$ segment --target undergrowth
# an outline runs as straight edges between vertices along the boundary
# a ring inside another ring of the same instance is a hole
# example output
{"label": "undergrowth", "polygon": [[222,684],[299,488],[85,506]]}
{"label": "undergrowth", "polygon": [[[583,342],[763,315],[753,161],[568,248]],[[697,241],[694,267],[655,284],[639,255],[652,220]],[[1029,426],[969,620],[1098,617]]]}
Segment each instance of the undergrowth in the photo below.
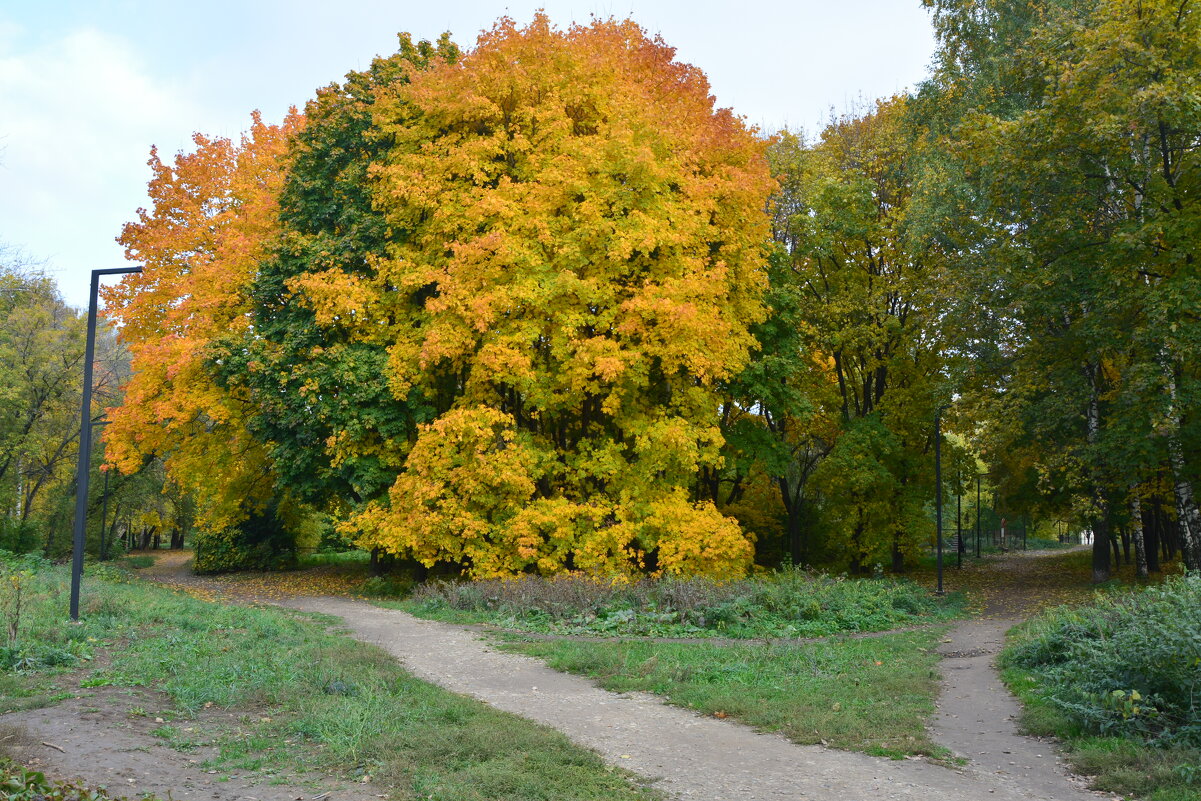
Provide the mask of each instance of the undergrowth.
{"label": "undergrowth", "polygon": [[795,569],[788,569],[745,580],[722,583],[700,578],[609,581],[575,575],[545,578],[532,576],[484,581],[431,582],[417,587],[402,607],[421,616],[465,622],[490,622],[508,628],[569,634],[747,638],[816,637],[845,632],[877,631],[948,619],[962,612],[963,600],[958,594],[940,600],[920,585],[897,579],[849,579]]}
{"label": "undergrowth", "polygon": [[[54,781],[47,778],[43,773],[23,768],[0,759],[0,798],[4,801],[106,801],[123,797],[110,795],[104,788],[88,786],[81,782]],[[157,801],[154,795],[141,795],[139,801]]]}
{"label": "undergrowth", "polygon": [[1027,705],[1023,723],[1031,733],[1056,736],[1064,741],[1076,770],[1094,776],[1097,788],[1162,801],[1201,798],[1201,605],[1201,574],[1170,577],[1162,585],[1099,595],[1091,605],[1052,609],[1016,630],[1002,660],[1005,680]]}

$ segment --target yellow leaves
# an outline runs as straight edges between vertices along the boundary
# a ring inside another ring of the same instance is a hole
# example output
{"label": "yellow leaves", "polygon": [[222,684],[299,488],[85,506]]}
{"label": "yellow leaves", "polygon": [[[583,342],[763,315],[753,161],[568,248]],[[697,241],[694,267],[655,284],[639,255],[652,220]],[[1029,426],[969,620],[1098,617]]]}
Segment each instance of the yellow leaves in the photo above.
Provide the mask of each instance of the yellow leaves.
{"label": "yellow leaves", "polygon": [[350,275],[339,269],[330,269],[306,274],[287,280],[287,288],[303,298],[304,302],[313,310],[318,324],[324,327],[340,327],[351,330],[366,329],[369,334],[375,331],[370,324],[380,293],[379,288],[371,285],[361,277]]}
{"label": "yellow leaves", "polygon": [[631,22],[599,21],[560,32],[541,14],[525,29],[503,19],[461,60],[439,64],[380,94],[373,122],[395,145],[372,169],[375,206],[396,235],[385,256],[368,260],[378,279],[358,280],[315,269],[289,286],[306,297],[323,327],[347,330],[347,314],[356,315],[352,336],[387,336],[387,381],[397,399],[423,394],[441,415],[421,429],[386,505],[369,506],[355,521],[361,540],[423,560],[460,562],[474,575],[577,569],[616,574],[643,568],[661,546],[674,572],[740,572],[750,545],[734,522],[709,509],[674,500],[700,467],[720,465],[721,436],[714,424],[715,384],[742,368],[753,342],[747,326],[761,319],[768,223],[761,211],[773,184],[766,166],[765,143],[728,112],[715,111],[705,77]]}
{"label": "yellow leaves", "polygon": [[666,498],[650,504],[650,512],[641,523],[639,540],[647,546],[657,546],[659,571],[663,575],[683,576],[704,575],[719,578],[738,578],[746,572],[753,560],[753,546],[736,521],[720,514],[711,502],[689,503],[684,493],[678,490]]}

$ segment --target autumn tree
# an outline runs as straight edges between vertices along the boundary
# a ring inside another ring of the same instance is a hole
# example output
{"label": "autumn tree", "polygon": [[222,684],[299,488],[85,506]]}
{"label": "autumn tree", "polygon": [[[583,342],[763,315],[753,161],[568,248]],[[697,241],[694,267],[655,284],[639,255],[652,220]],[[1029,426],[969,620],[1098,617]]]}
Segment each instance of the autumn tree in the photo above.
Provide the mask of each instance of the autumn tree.
{"label": "autumn tree", "polygon": [[395,399],[410,400],[416,391],[430,408],[386,502],[371,503],[354,521],[364,541],[430,564],[449,560],[475,575],[571,569],[736,575],[750,563],[752,546],[736,524],[699,495],[697,472],[721,461],[715,384],[741,368],[754,341],[746,326],[762,318],[766,221],[763,211],[771,185],[760,140],[727,110],[714,110],[705,77],[631,22],[600,21],[559,32],[541,14],[525,29],[503,19],[469,52],[379,90],[373,121],[389,147],[375,167],[374,201],[391,236],[366,273],[331,260],[289,281],[320,325],[341,327],[352,342],[388,343],[384,376]]}
{"label": "autumn tree", "polygon": [[196,135],[196,149],[166,164],[152,151],[149,191],[154,208],[139,210],[138,221],[127,224],[120,238],[128,258],[145,269],[106,291],[107,315],[121,326],[121,335],[132,353],[133,373],[121,405],[111,410],[104,436],[107,458],[124,473],[133,473],[154,457],[164,458],[169,479],[196,498],[199,526],[208,539],[199,567],[240,565],[253,555],[266,563],[279,556],[281,521],[304,514],[288,493],[278,491],[266,447],[247,429],[247,399],[218,385],[208,365],[215,339],[250,326],[250,302],[246,293],[278,225],[278,197],[289,139],[302,121],[293,114],[280,126],[264,124],[256,114],[249,133],[239,142]]}
{"label": "autumn tree", "polygon": [[69,482],[78,443],[80,390],[82,381],[84,330],[82,317],[64,302],[52,279],[14,257],[0,264],[0,501],[3,505],[0,547],[25,551],[44,540],[47,497]]}
{"label": "autumn tree", "polygon": [[[813,411],[808,420],[783,436],[816,438],[805,448],[818,448],[821,456],[808,471],[811,497],[822,496],[824,532],[830,546],[858,568],[873,561],[889,561],[897,570],[931,532],[925,510],[933,491],[930,459],[935,409],[950,396],[944,375],[947,359],[939,331],[937,296],[943,265],[940,249],[914,224],[911,203],[917,178],[917,137],[908,123],[906,97],[879,102],[866,114],[845,117],[830,124],[815,144],[787,134],[773,148],[773,163],[782,187],[774,217],[774,237],[787,253],[788,268],[777,275],[773,292],[791,291],[799,336],[794,355],[809,365],[796,386],[808,397]],[[796,500],[795,480],[782,473],[779,480],[786,508]],[[763,405],[765,417],[784,422],[771,400]],[[789,508],[790,520],[801,511]]]}
{"label": "autumn tree", "polygon": [[947,141],[960,153],[968,182],[979,198],[974,215],[987,233],[961,252],[985,253],[992,268],[966,270],[979,305],[995,310],[1011,331],[992,386],[1021,411],[1013,435],[1044,443],[1043,473],[1048,481],[1067,481],[1090,498],[1092,527],[1097,534],[1093,575],[1100,581],[1109,575],[1109,531],[1135,497],[1167,469],[1187,565],[1201,564],[1195,532],[1201,524],[1193,491],[1198,469],[1188,457],[1196,435],[1196,274],[1192,245],[1197,235],[1195,147],[1199,125],[1190,83],[1201,68],[1200,17],[1195,4],[1114,0],[1019,4],[1001,0],[970,4],[950,0],[933,3],[942,40],[935,94],[957,106]]}

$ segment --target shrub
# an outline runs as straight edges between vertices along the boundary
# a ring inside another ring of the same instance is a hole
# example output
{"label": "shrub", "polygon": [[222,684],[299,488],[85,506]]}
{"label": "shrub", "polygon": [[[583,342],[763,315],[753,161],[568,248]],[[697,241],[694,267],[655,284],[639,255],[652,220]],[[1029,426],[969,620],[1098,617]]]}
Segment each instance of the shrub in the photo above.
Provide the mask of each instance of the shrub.
{"label": "shrub", "polygon": [[42,538],[36,526],[31,521],[16,521],[0,515],[0,550],[21,553],[28,552],[38,547],[41,543]]}
{"label": "shrub", "polygon": [[1195,700],[1201,696],[1201,573],[1168,579],[1162,586],[1099,597],[1095,604],[1081,608],[1052,610],[1025,627],[1004,655],[1004,664],[1030,672],[1042,688],[1039,694],[1087,731],[1105,734],[1119,734],[1167,744],[1201,745],[1201,712]]}
{"label": "shrub", "polygon": [[609,581],[575,574],[547,578],[532,576],[496,580],[431,582],[415,588],[410,602],[416,611],[430,613],[448,610],[475,613],[518,628],[549,629],[569,633],[595,633],[785,637],[821,636],[844,631],[875,631],[901,626],[932,616],[945,616],[955,609],[959,600],[941,601],[920,586],[905,580],[854,580],[796,569],[785,569],[761,577],[731,582],[717,582],[701,577]]}

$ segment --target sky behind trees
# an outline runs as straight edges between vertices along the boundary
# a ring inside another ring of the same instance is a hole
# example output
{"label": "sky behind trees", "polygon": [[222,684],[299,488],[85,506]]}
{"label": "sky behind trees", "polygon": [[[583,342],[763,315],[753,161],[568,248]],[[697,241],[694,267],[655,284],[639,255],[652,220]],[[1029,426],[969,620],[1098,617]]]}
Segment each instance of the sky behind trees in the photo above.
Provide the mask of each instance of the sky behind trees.
{"label": "sky behind trees", "polygon": [[394,53],[399,30],[429,39],[449,30],[460,45],[471,48],[478,32],[506,13],[524,25],[541,6],[559,27],[596,16],[629,16],[679,50],[677,57],[706,71],[719,106],[729,107],[763,129],[816,128],[831,113],[910,87],[923,78],[934,46],[928,16],[918,0],[857,0],[844,4],[802,0],[790,4],[626,0],[622,2],[419,3],[351,0],[333,5],[315,0],[165,4],[134,0],[73,0],[39,3],[0,1],[0,243],[20,250],[56,277],[69,304],[85,305],[88,269],[123,265],[123,254],[113,239],[146,201],[149,148],[156,144],[165,158],[190,147],[193,131],[235,137],[249,126],[251,110],[260,109],[268,121],[279,121],[290,105],[302,106],[319,88],[367,66],[374,55]]}

